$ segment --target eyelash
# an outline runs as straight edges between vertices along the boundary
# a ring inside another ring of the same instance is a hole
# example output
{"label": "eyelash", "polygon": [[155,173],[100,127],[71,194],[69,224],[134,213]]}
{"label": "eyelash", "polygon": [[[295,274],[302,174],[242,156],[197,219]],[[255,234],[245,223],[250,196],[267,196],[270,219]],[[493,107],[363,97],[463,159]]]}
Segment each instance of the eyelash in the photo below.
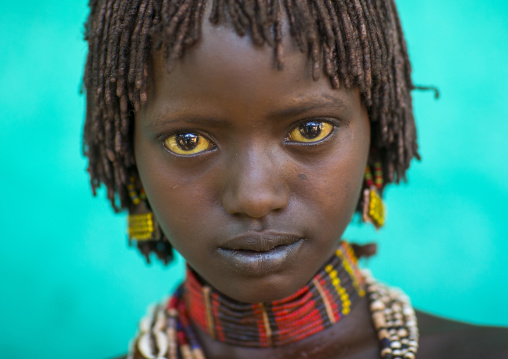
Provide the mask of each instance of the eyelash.
{"label": "eyelash", "polygon": [[[296,123],[292,125],[288,128],[286,137],[285,138],[285,143],[289,145],[310,146],[317,146],[325,142],[333,136],[340,124],[339,120],[330,118],[325,118],[320,117],[316,118],[312,118],[303,120]],[[319,122],[330,125],[332,127],[329,133],[321,139],[316,141],[306,142],[291,141],[289,138],[290,133],[304,124],[310,123],[311,122]]]}
{"label": "eyelash", "polygon": [[[175,156],[188,158],[191,157],[195,157],[212,151],[218,148],[215,140],[210,136],[194,129],[179,129],[174,131],[157,136],[158,140],[166,150]],[[333,136],[340,124],[338,120],[325,118],[310,118],[298,122],[290,126],[286,132],[286,136],[284,139],[284,143],[288,145],[309,146],[319,146],[325,142]],[[212,148],[195,153],[181,154],[175,152],[166,146],[166,143],[171,137],[183,134],[193,134],[201,137],[210,142]],[[303,125],[313,122],[317,122],[331,126],[330,132],[323,137],[323,138],[316,141],[292,141],[290,138],[291,133]]]}
{"label": "eyelash", "polygon": [[[170,153],[175,156],[180,157],[186,157],[184,158],[195,157],[212,151],[217,148],[216,141],[212,137],[197,130],[188,128],[186,129],[180,129],[172,131],[168,133],[164,133],[157,136],[157,141],[160,142],[163,147]],[[181,135],[183,134],[192,134],[197,135],[205,139],[210,143],[212,147],[211,149],[192,154],[180,154],[176,153],[167,147],[165,143],[168,140],[172,137],[177,135]]]}

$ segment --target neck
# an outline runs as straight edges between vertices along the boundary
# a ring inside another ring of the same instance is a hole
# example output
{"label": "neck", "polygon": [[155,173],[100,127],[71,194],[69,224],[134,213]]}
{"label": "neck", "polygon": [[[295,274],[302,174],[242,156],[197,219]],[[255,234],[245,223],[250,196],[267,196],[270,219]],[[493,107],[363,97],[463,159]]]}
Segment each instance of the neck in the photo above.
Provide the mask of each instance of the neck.
{"label": "neck", "polygon": [[342,242],[340,246],[329,260],[307,285],[289,297],[274,302],[250,304],[238,302],[201,283],[190,269],[184,287],[184,294],[187,312],[192,323],[211,338],[217,341],[237,346],[257,348],[277,347],[297,342],[320,332],[338,322],[348,315],[355,304],[365,295],[363,279],[357,267],[357,260],[349,244]]}

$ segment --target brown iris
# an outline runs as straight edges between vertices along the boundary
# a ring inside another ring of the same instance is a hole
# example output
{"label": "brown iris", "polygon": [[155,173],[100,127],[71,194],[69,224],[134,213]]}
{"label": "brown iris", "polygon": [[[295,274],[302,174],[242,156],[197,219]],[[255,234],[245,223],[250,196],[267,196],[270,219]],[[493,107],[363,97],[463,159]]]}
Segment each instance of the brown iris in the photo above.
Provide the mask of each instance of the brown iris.
{"label": "brown iris", "polygon": [[318,121],[310,121],[303,123],[291,130],[289,134],[289,140],[293,142],[317,142],[327,137],[333,130],[334,126],[328,122]]}
{"label": "brown iris", "polygon": [[191,155],[203,152],[209,150],[213,147],[213,143],[202,135],[198,133],[188,132],[184,132],[180,133],[177,133],[171,136],[164,140],[164,146],[170,151],[176,154],[181,155]]}

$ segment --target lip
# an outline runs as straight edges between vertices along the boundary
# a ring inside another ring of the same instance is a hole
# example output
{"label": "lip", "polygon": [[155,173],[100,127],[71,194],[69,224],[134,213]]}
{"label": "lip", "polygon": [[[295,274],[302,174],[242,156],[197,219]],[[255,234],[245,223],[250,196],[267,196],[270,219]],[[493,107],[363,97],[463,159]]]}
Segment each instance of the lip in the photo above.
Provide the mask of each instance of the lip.
{"label": "lip", "polygon": [[224,263],[236,271],[245,273],[254,276],[264,275],[282,270],[290,264],[296,257],[298,250],[305,240],[302,237],[297,235],[280,233],[271,233],[250,233],[236,237],[226,242],[218,248],[218,254],[221,256]]}

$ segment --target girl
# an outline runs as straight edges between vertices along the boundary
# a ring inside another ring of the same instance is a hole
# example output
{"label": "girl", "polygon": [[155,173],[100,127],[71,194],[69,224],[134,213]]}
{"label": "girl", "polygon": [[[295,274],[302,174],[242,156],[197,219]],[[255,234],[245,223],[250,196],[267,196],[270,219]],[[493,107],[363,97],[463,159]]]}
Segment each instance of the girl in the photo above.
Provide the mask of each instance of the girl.
{"label": "girl", "polygon": [[87,32],[89,54],[85,72],[87,115],[84,140],[93,190],[105,183],[114,210],[129,210],[129,235],[149,261],[151,251],[166,263],[171,260],[173,247],[188,261],[187,280],[172,298],[158,305],[140,324],[140,331],[131,345],[132,358],[309,358],[415,358],[427,358],[502,357],[508,349],[500,339],[507,333],[500,329],[480,329],[423,315],[416,315],[406,296],[382,285],[357,268],[357,256],[373,254],[373,248],[350,245],[340,238],[355,212],[361,212],[363,219],[381,228],[385,220],[381,195],[386,185],[403,180],[412,158],[419,158],[411,101],[411,66],[394,2],[390,0],[178,0],[91,0]]}

